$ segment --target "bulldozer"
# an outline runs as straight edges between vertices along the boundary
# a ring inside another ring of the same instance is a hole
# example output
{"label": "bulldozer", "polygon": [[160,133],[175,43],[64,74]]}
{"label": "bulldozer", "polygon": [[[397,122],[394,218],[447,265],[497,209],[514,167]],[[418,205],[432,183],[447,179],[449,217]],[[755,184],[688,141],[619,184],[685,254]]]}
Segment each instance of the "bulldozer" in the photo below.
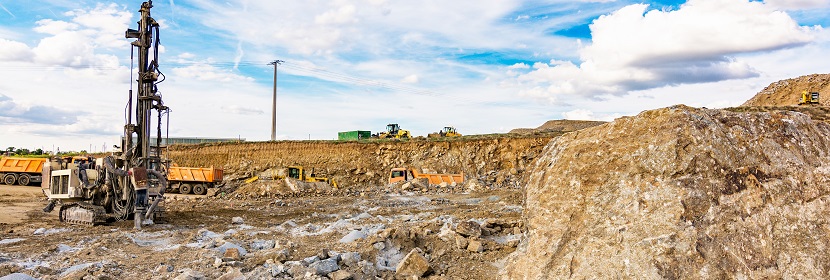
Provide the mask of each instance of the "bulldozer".
{"label": "bulldozer", "polygon": [[808,94],[807,90],[803,91],[800,99],[798,104],[800,105],[804,105],[819,104],[819,93],[817,92],[809,92]]}
{"label": "bulldozer", "polygon": [[396,123],[392,124],[387,124],[386,131],[378,133],[372,136],[375,138],[384,139],[407,139],[411,138],[411,133],[407,130],[400,129],[400,126]]}
{"label": "bulldozer", "polygon": [[306,172],[305,168],[301,166],[290,166],[277,173],[273,173],[266,176],[255,176],[245,180],[245,183],[250,183],[254,182],[258,180],[281,180],[286,178],[290,178],[305,182],[312,183],[317,183],[319,182],[326,183],[335,188],[338,188],[336,181],[327,177],[318,176],[318,175],[314,173],[313,167],[310,172]]}
{"label": "bulldozer", "polygon": [[333,187],[337,189],[337,184],[334,180],[327,177],[318,177],[314,172],[313,167],[310,172],[305,172],[305,169],[301,166],[289,166],[287,169],[287,177],[290,178],[296,179],[301,181],[313,183],[318,182],[323,182],[327,183]]}
{"label": "bulldozer", "polygon": [[455,128],[450,126],[446,126],[440,131],[436,133],[432,133],[428,134],[428,138],[453,137],[459,137],[463,135],[459,133],[458,133]]}

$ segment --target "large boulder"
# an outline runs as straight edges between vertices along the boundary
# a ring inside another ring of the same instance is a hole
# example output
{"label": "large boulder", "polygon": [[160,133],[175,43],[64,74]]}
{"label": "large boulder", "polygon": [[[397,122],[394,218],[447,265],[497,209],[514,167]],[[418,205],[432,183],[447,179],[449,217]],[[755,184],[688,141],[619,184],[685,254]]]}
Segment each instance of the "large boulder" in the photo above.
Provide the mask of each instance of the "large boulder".
{"label": "large boulder", "polygon": [[692,108],[680,105],[641,113],[637,116],[618,119],[611,123],[563,135],[549,143],[532,171],[526,191],[525,220],[528,233],[501,273],[504,279],[618,278],[629,279],[660,278],[678,279],[769,278],[830,279],[830,255],[826,254],[830,245],[830,124],[812,121],[807,115],[793,112],[742,113]]}

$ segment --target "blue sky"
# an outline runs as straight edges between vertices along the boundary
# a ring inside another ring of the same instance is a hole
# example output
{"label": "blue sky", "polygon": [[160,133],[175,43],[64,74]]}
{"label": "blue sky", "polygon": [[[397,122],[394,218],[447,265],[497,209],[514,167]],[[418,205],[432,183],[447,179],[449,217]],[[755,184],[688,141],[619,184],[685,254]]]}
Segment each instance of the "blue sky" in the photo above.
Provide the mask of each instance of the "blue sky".
{"label": "blue sky", "polygon": [[[550,119],[608,120],[674,104],[714,108],[737,106],[774,81],[815,73],[830,73],[830,35],[828,31],[830,0],[774,0],[770,1],[708,0],[678,1],[436,1],[347,0],[327,1],[166,0],[153,2],[152,16],[161,23],[160,68],[168,79],[158,86],[170,108],[170,136],[244,138],[254,141],[270,139],[273,68],[267,63],[277,59],[286,61],[278,69],[278,139],[334,139],[340,130],[382,130],[387,123],[396,123],[420,136],[452,124],[463,134],[499,133],[522,127],[535,127]],[[124,108],[130,83],[130,40],[122,38],[126,28],[135,28],[141,1],[0,0],[0,92],[0,146],[72,150],[99,150],[116,142],[124,123]]]}

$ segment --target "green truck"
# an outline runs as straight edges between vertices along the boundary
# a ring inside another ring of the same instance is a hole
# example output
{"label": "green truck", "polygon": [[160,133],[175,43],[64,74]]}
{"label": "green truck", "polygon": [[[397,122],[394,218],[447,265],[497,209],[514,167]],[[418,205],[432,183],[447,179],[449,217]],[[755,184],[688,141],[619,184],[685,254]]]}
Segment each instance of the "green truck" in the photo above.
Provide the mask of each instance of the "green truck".
{"label": "green truck", "polygon": [[338,140],[358,140],[367,139],[371,138],[371,131],[363,131],[358,130],[354,131],[338,132]]}

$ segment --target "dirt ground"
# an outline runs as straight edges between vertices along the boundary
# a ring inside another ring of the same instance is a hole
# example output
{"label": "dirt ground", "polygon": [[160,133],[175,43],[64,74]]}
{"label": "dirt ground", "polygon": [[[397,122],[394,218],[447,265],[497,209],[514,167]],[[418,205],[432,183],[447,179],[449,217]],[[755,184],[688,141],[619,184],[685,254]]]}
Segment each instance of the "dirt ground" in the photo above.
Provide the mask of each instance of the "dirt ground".
{"label": "dirt ground", "polygon": [[[48,214],[41,211],[46,202],[38,187],[0,186],[0,277],[18,272],[41,279],[107,279],[127,277],[131,279],[213,279],[240,275],[249,279],[273,278],[338,279],[349,276],[353,279],[395,279],[395,267],[413,248],[419,248],[428,262],[429,269],[423,277],[442,279],[494,279],[506,256],[515,250],[521,231],[522,196],[520,189],[464,193],[444,193],[434,190],[411,192],[397,190],[392,187],[383,191],[342,196],[316,195],[265,198],[215,197],[168,194],[166,199],[167,219],[165,223],[145,226],[143,230],[134,230],[131,220],[93,227],[62,224],[57,219],[57,211]],[[457,224],[471,220],[482,226],[482,236],[464,237],[455,232]],[[338,274],[315,271],[315,265],[328,258],[336,260]],[[223,258],[226,248],[236,248],[242,254],[239,259]],[[484,245],[481,252],[469,245],[473,243]]]}

